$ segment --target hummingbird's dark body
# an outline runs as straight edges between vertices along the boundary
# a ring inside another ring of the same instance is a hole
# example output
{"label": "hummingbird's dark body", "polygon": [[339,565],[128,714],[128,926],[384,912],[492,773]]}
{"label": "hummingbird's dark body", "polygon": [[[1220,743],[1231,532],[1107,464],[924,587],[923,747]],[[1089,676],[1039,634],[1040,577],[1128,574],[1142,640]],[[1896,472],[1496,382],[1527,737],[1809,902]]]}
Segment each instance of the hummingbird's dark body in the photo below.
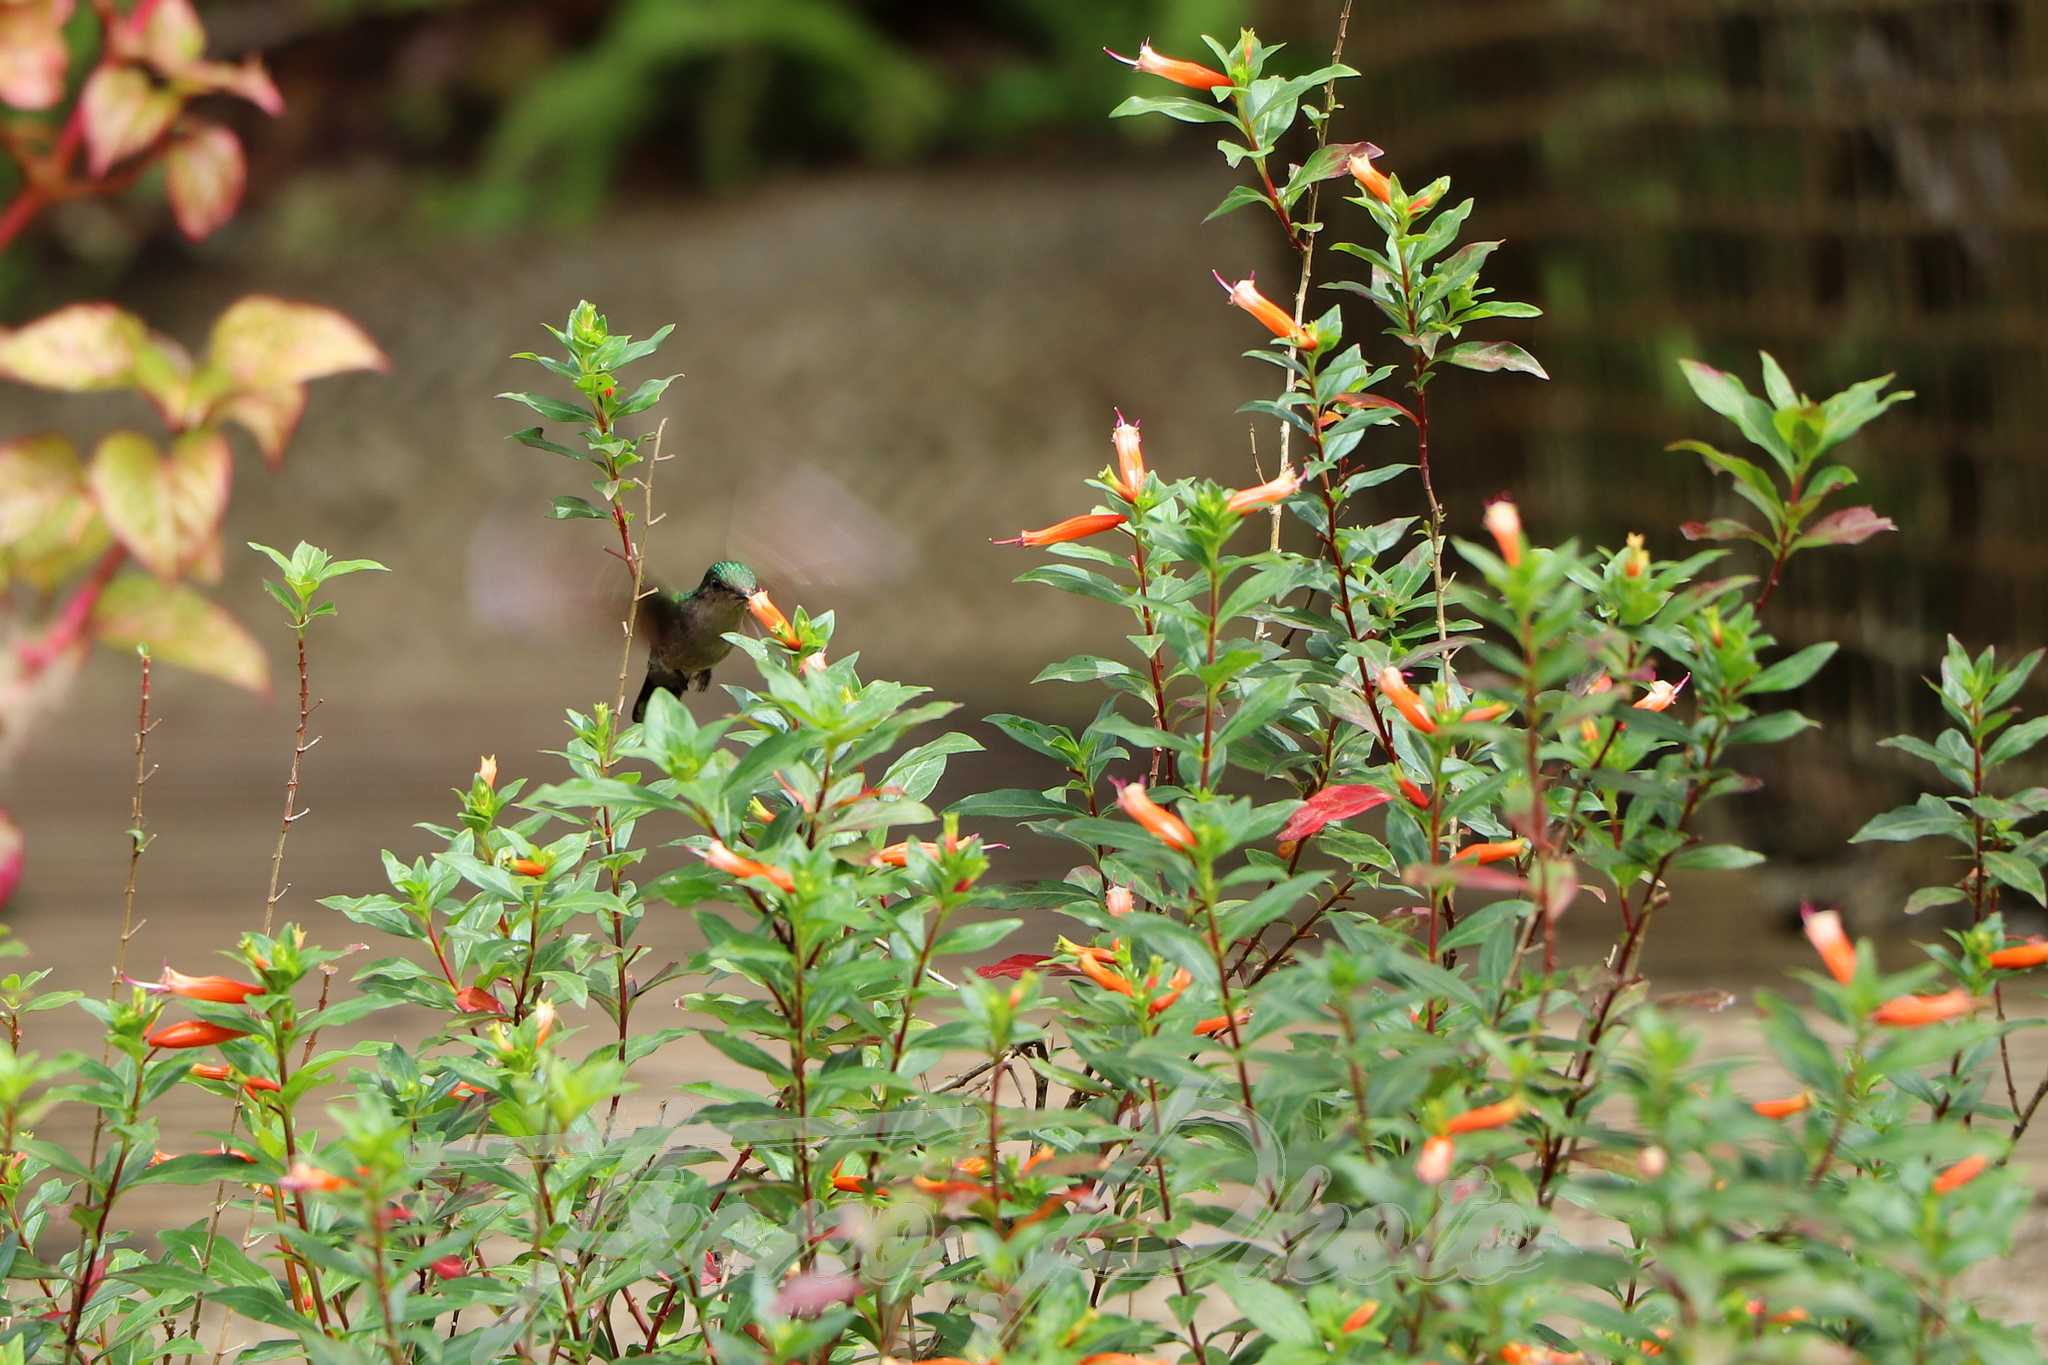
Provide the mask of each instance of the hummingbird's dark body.
{"label": "hummingbird's dark body", "polygon": [[732,646],[723,636],[738,629],[746,611],[747,599],[758,587],[750,568],[736,561],[720,561],[710,566],[698,588],[684,592],[657,591],[640,602],[639,622],[649,641],[648,672],[632,708],[632,720],[642,721],[647,703],[655,688],[664,687],[680,695],[694,682],[700,691],[708,688],[712,669],[728,655]]}

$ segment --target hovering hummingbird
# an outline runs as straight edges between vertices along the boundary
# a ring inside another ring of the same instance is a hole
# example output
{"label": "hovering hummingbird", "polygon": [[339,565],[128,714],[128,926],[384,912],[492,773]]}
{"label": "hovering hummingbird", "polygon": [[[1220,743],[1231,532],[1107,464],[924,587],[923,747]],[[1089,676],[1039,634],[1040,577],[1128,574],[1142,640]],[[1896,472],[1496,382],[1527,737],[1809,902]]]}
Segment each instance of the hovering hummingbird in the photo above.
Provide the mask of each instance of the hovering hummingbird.
{"label": "hovering hummingbird", "polygon": [[732,646],[723,636],[738,629],[750,596],[759,588],[753,571],[742,562],[728,560],[712,563],[696,589],[680,592],[658,590],[641,600],[638,621],[649,640],[648,672],[631,711],[633,721],[642,721],[648,700],[658,686],[681,695],[694,680],[699,691],[708,689],[712,669],[728,655]]}

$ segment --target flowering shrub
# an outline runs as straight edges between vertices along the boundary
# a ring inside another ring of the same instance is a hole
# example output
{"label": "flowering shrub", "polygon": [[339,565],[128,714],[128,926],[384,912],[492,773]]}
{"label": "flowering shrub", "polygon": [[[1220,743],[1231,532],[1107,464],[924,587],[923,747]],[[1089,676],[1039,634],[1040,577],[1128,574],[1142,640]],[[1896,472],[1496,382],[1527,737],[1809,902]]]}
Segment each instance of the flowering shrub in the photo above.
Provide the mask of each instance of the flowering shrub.
{"label": "flowering shrub", "polygon": [[[613,699],[570,714],[564,773],[536,785],[484,759],[426,853],[385,857],[386,888],[323,902],[351,923],[250,934],[226,954],[80,1004],[107,1026],[106,1061],[35,1057],[36,977],[0,981],[5,1306],[0,1349],[22,1360],[133,1360],[242,1343],[242,1358],[579,1361],[637,1356],[730,1365],[882,1359],[1130,1365],[1143,1361],[2038,1360],[2027,1329],[1986,1316],[1957,1277],[2007,1247],[2028,1192],[2006,1158],[2034,1112],[2006,1064],[2000,995],[2048,949],[2005,941],[1995,885],[2040,900],[2042,849],[2020,831],[2039,803],[1986,785],[2048,727],[2006,722],[2024,671],[1955,651],[1941,687],[1958,729],[1920,752],[1960,791],[1875,820],[1865,837],[1954,836],[1972,855],[1963,885],[1921,899],[1968,901],[1973,921],[1916,967],[1888,974],[1828,909],[1806,923],[1821,970],[1760,1003],[1763,1037],[1787,1083],[1764,1088],[1701,1056],[1682,1001],[1653,1004],[1638,965],[1681,871],[1741,868],[1757,855],[1701,837],[1700,811],[1747,788],[1739,756],[1812,725],[1775,700],[1818,674],[1833,647],[1780,648],[1764,612],[1794,557],[1887,529],[1871,508],[1823,509],[1854,481],[1844,444],[1901,395],[1877,379],[1814,402],[1765,358],[1762,395],[1702,364],[1686,377],[1754,454],[1685,441],[1762,519],[1691,524],[1687,538],[1752,544],[1660,559],[1644,535],[1605,549],[1531,532],[1512,503],[1458,496],[1428,444],[1431,402],[1469,401],[1460,370],[1543,377],[1535,359],[1482,324],[1535,312],[1492,296],[1446,179],[1409,189],[1368,144],[1329,141],[1341,63],[1287,78],[1249,32],[1206,65],[1139,49],[1137,71],[1196,93],[1138,96],[1118,111],[1218,124],[1247,183],[1223,202],[1272,214],[1301,268],[1289,292],[1225,281],[1278,391],[1251,407],[1282,430],[1277,467],[1234,489],[1152,466],[1137,422],[1117,420],[1109,465],[1069,519],[1004,539],[1043,561],[1021,578],[1098,601],[1132,625],[1118,654],[1079,653],[1039,675],[1107,693],[1085,727],[999,714],[989,724],[1060,770],[1054,784],[929,805],[951,755],[979,748],[921,688],[863,678],[831,612],[786,614],[762,591],[722,678],[730,704],[704,719],[658,689],[638,725],[622,721],[634,615]],[[580,464],[599,499],[564,494],[553,515],[606,520],[638,598],[660,431],[620,432],[668,382],[622,388],[618,372],[653,353],[581,304],[537,363],[576,395],[508,394],[543,419],[516,439]],[[213,1191],[193,1221],[146,1238],[122,1232],[123,1198],[148,1183]],[[1012,827],[1072,846],[1073,871],[1037,886],[987,876]],[[649,1057],[713,1048],[751,1081],[691,1080],[647,1104]],[[207,1138],[164,1137],[151,1106],[178,1086],[208,1091],[223,1116]],[[686,913],[705,945],[686,962],[658,964],[640,938],[648,916]],[[1311,309],[1314,264],[1334,251],[1365,262],[1354,305]],[[297,631],[315,616],[324,556],[275,557]],[[429,1022],[413,1041],[336,1042],[333,1032],[400,1004]],[[97,1121],[86,1153],[33,1135],[53,1106],[89,1107]],[[1610,926],[1606,952],[1567,953],[1564,916]],[[318,945],[362,930],[387,945],[367,966]],[[1283,176],[1279,146],[1312,144]]]}

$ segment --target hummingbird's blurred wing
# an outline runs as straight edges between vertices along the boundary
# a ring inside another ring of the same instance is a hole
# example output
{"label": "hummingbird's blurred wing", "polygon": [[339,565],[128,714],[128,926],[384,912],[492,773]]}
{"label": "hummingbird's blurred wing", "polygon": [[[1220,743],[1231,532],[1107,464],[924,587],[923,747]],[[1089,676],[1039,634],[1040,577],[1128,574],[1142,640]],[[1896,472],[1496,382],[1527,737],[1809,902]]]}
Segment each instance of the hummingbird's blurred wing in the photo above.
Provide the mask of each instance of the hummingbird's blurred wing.
{"label": "hummingbird's blurred wing", "polygon": [[682,640],[684,625],[682,602],[678,596],[656,587],[642,597],[638,605],[636,630],[648,641],[651,654],[660,655],[672,653]]}

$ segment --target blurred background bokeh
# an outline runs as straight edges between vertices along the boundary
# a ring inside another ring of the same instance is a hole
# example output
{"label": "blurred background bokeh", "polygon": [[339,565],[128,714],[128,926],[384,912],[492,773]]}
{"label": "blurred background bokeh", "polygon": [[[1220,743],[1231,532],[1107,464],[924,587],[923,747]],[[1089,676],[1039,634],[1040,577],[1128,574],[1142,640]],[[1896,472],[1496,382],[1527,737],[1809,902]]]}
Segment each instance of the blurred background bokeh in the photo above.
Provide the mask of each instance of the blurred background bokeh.
{"label": "blurred background bokeh", "polygon": [[[1234,410],[1271,385],[1207,272],[1285,271],[1284,248],[1252,213],[1199,224],[1231,181],[1202,130],[1106,120],[1138,79],[1100,54],[1144,39],[1186,54],[1249,19],[1312,66],[1329,51],[1337,0],[207,0],[199,6],[217,56],[263,55],[286,102],[280,117],[213,100],[248,150],[248,195],[235,221],[196,246],[173,230],[158,180],[52,208],[0,255],[0,316],[10,326],[76,300],[107,298],[194,344],[230,298],[268,292],[345,309],[391,357],[390,372],[322,380],[281,471],[238,449],[219,600],[259,634],[281,679],[289,642],[243,541],[312,542],[392,569],[338,585],[342,614],[312,635],[315,728],[284,913],[377,882],[379,846],[404,851],[486,752],[512,775],[546,770],[563,709],[612,695],[622,592],[601,525],[541,519],[553,495],[582,491],[570,465],[504,440],[525,415],[492,395],[531,381],[510,359],[586,295],[634,334],[677,323],[661,364],[687,376],[671,389],[651,562],[674,582],[727,555],[751,561],[785,604],[838,611],[840,648],[984,712],[1063,714],[1087,700],[1028,682],[1039,666],[1125,629],[1106,609],[1009,583],[1025,563],[986,542],[1082,508],[1080,480],[1106,463],[1112,405],[1143,421],[1154,467],[1241,479],[1276,437]],[[1375,140],[1410,184],[1443,172],[1480,201],[1468,231],[1508,242],[1488,266],[1502,292],[1547,310],[1512,330],[1553,376],[1434,389],[1437,456],[1453,529],[1475,529],[1484,496],[1512,488],[1534,535],[1614,544],[1638,530],[1666,557],[1715,491],[1671,439],[1728,436],[1683,390],[1673,361],[1686,354],[1751,374],[1761,347],[1817,394],[1890,369],[1920,398],[1858,440],[1864,494],[1902,529],[1854,551],[1808,558],[1781,599],[1787,638],[1841,638],[1843,654],[1798,704],[1829,727],[1778,759],[1736,836],[1790,860],[1776,880],[1730,883],[1726,918],[1700,919],[1668,960],[1699,973],[1756,961],[1758,926],[1805,892],[1893,921],[1915,869],[1845,861],[1842,840],[1913,777],[1876,739],[1924,723],[1942,631],[2017,650],[2048,636],[2042,540],[2048,125],[2048,7],[2019,0],[1359,0],[1343,55],[1359,69],[1335,135]],[[142,951],[226,940],[261,912],[294,720],[284,686],[259,696],[165,667],[159,674]],[[30,849],[8,922],[48,962],[99,963],[125,871],[136,664],[125,652],[98,650],[61,690],[8,713],[0,791]],[[0,439],[61,427],[80,438],[148,418],[138,400],[0,386]],[[981,774],[1024,770],[995,734]],[[1399,481],[1372,494],[1398,510],[1414,491]],[[1363,230],[1340,204],[1328,216],[1336,237]],[[18,586],[11,607],[24,621],[44,606]]]}

